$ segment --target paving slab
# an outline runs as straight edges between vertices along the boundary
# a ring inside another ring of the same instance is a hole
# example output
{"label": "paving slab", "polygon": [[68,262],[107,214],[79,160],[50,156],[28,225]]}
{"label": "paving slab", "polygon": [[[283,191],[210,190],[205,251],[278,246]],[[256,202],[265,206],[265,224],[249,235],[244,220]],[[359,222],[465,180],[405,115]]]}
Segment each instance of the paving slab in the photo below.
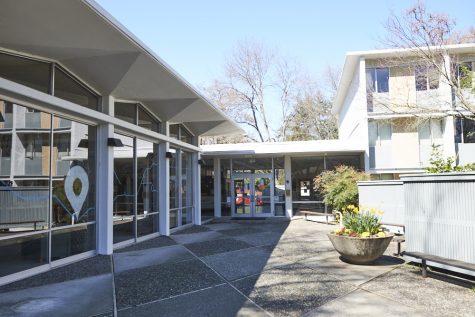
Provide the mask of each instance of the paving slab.
{"label": "paving slab", "polygon": [[204,226],[193,225],[184,229],[178,230],[171,235],[173,236],[185,234],[189,234],[202,232],[206,232],[212,230]]}
{"label": "paving slab", "polygon": [[382,256],[372,264],[362,265],[353,264],[346,262],[335,252],[327,252],[316,256],[299,261],[300,264],[317,269],[354,285],[361,285],[376,277],[386,273],[392,270],[396,267],[404,263],[404,260],[394,257],[386,256]]}
{"label": "paving slab", "polygon": [[151,266],[145,268],[126,271],[115,275],[117,305],[118,309],[143,304],[162,299],[202,289],[220,284],[225,281],[198,259],[185,261]]}
{"label": "paving slab", "polygon": [[206,227],[212,230],[226,230],[239,228],[242,226],[238,224],[231,222],[220,222],[214,223],[215,222],[204,225],[202,226],[205,227]]}
{"label": "paving slab", "polygon": [[386,298],[360,289],[357,290],[323,305],[316,309],[304,315],[304,317],[347,316],[361,317],[374,316],[396,317],[405,316],[417,317],[422,316],[428,316],[421,312],[392,300]]}
{"label": "paving slab", "polygon": [[475,292],[471,289],[475,286],[475,282],[471,282],[458,279],[445,275],[428,271],[428,278],[422,278],[420,269],[408,265],[404,265],[363,285],[362,288],[387,298],[393,298],[406,305],[420,310],[426,313],[430,316],[475,316]]}
{"label": "paving slab", "polygon": [[207,232],[202,232],[186,234],[182,234],[173,236],[171,238],[179,244],[184,244],[200,242],[211,240],[218,239],[228,238],[229,237],[218,232],[212,231],[205,231]]}
{"label": "paving slab", "polygon": [[58,283],[35,287],[4,293],[0,297],[0,316],[44,316],[48,317],[57,316],[91,316],[113,311],[112,274],[104,274],[102,275],[89,277]]}
{"label": "paving slab", "polygon": [[243,241],[251,245],[256,246],[274,245],[278,244],[282,236],[282,234],[278,232],[274,232],[270,231],[272,232],[262,232],[251,234],[239,236],[235,236],[234,238],[238,240]]}
{"label": "paving slab", "polygon": [[152,248],[156,248],[173,245],[177,244],[174,240],[169,237],[165,236],[161,236],[152,239],[140,242],[124,248],[114,250],[114,253],[128,252],[131,251],[143,250]]}
{"label": "paving slab", "polygon": [[240,228],[223,230],[219,230],[218,232],[219,232],[226,235],[234,237],[234,236],[238,236],[252,234],[263,232],[265,231],[256,226],[241,226]]}
{"label": "paving slab", "polygon": [[270,316],[229,285],[225,284],[168,299],[155,302],[141,306],[126,309],[118,311],[118,316],[123,317],[148,316],[152,317],[159,316],[175,317],[204,316],[216,317],[247,316],[254,316],[258,317],[263,316]]}
{"label": "paving slab", "polygon": [[173,245],[171,246],[133,251],[118,253],[113,256],[114,262],[114,271],[118,273],[133,269],[142,268],[149,266],[172,262],[176,262],[193,259],[194,257],[186,248],[180,245]]}
{"label": "paving slab", "polygon": [[237,239],[230,238],[225,239],[213,240],[208,241],[186,244],[184,246],[196,255],[200,257],[226,252],[238,250],[248,248],[253,246]]}
{"label": "paving slab", "polygon": [[314,241],[312,237],[304,238],[300,237],[293,240],[288,239],[286,240],[280,240],[273,250],[273,255],[280,257],[285,257],[292,261],[299,261],[316,256],[324,252],[332,252],[336,253],[332,244],[328,241]]}
{"label": "paving slab", "polygon": [[230,281],[244,277],[261,273],[263,270],[278,266],[287,265],[292,263],[283,258],[271,257],[271,251],[265,248],[250,248],[241,250],[213,255],[202,258],[208,265]]}
{"label": "paving slab", "polygon": [[299,316],[316,308],[351,291],[356,288],[329,275],[307,267],[297,264],[291,264],[291,265],[273,268],[262,272],[261,274],[241,279],[233,282],[235,286],[259,306],[276,316]]}
{"label": "paving slab", "polygon": [[99,255],[67,265],[53,269],[49,271],[18,281],[6,285],[0,286],[0,293],[8,292],[40,286],[69,281],[77,279],[105,274],[112,273],[112,265],[110,256],[101,256]]}

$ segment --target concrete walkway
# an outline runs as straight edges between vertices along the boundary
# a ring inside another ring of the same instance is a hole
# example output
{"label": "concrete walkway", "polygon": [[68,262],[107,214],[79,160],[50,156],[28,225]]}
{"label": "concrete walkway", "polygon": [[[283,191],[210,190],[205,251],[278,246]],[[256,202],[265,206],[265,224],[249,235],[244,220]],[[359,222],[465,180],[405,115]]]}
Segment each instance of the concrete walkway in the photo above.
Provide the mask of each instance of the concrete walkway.
{"label": "concrete walkway", "polygon": [[0,316],[113,316],[115,311],[119,316],[336,316],[473,316],[475,312],[475,299],[474,284],[431,272],[428,279],[422,279],[418,268],[407,265],[400,259],[391,255],[397,247],[392,244],[385,255],[375,265],[361,266],[348,264],[340,260],[325,234],[336,227],[303,220],[285,221],[222,221],[185,229],[169,237],[160,237],[116,251],[112,257],[98,256],[30,278],[0,287]]}

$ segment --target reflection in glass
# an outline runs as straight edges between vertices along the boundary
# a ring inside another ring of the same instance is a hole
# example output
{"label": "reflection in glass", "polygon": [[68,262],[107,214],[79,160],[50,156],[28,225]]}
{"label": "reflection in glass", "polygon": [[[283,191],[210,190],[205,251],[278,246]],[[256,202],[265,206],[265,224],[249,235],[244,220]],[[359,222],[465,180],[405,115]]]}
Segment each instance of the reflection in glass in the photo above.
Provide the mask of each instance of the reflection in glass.
{"label": "reflection in glass", "polygon": [[0,240],[0,252],[1,256],[0,267],[0,277],[11,274],[38,266],[43,265],[48,263],[48,233],[42,233],[29,236],[18,237],[5,240]]}
{"label": "reflection in glass", "polygon": [[33,59],[21,57],[1,52],[0,55],[0,77],[4,78],[29,87],[45,93],[49,93],[50,64],[45,62],[38,61]]}
{"label": "reflection in glass", "polygon": [[187,207],[191,207],[193,204],[192,197],[193,199],[192,184],[192,165],[191,153],[181,151],[181,195],[182,217],[182,225],[187,224],[192,222],[192,212],[190,208],[184,208]]}
{"label": "reflection in glass", "polygon": [[214,217],[214,168],[213,159],[203,159],[200,170],[201,192],[201,219],[202,221],[210,219]]}
{"label": "reflection in glass", "polygon": [[114,243],[129,240],[134,238],[134,216],[135,212],[134,208],[135,202],[134,175],[134,139],[125,135],[114,134],[114,138],[120,138],[124,146],[122,147],[114,147],[114,185],[113,208],[113,217],[114,221],[113,232],[113,239]]}
{"label": "reflection in glass", "polygon": [[141,236],[153,233],[158,231],[158,211],[157,207],[158,193],[158,189],[156,186],[158,178],[158,162],[157,147],[151,142],[138,139],[137,142],[137,235]]}
{"label": "reflection in glass", "polygon": [[177,162],[178,164],[177,155],[177,150],[173,149],[169,149],[173,156],[169,159],[169,175],[170,179],[169,184],[169,205],[170,209],[178,208],[179,207],[178,202],[178,197],[177,190],[178,192],[177,181],[178,183],[177,176]]}
{"label": "reflection in glass", "polygon": [[231,174],[230,159],[221,159],[220,164],[221,172],[220,170],[221,184],[221,216],[231,216],[231,198],[232,194],[231,185]]}
{"label": "reflection in glass", "polygon": [[138,110],[138,125],[149,130],[158,132],[157,131],[159,130],[158,125],[158,121],[149,114],[141,107],[139,107]]}
{"label": "reflection in glass", "polygon": [[52,231],[51,258],[52,261],[60,259],[92,250],[96,249],[96,233],[95,231],[96,225],[94,223],[87,225],[80,224],[63,229],[60,229]]}
{"label": "reflection in glass", "polygon": [[86,107],[90,109],[97,110],[99,103],[99,98],[87,88],[74,79],[59,67],[57,65],[55,68],[54,85],[54,94],[55,96],[82,106]]}
{"label": "reflection in glass", "polygon": [[137,105],[134,103],[115,102],[114,105],[114,115],[115,117],[130,123],[135,124],[136,124],[136,113]]}
{"label": "reflection in glass", "polygon": [[[53,172],[52,223],[53,227],[62,226],[95,221],[95,194],[96,136],[96,127],[69,121],[70,130],[58,127],[53,129]],[[72,187],[65,188],[66,178],[70,178]],[[72,137],[72,132],[74,132],[74,140]]]}

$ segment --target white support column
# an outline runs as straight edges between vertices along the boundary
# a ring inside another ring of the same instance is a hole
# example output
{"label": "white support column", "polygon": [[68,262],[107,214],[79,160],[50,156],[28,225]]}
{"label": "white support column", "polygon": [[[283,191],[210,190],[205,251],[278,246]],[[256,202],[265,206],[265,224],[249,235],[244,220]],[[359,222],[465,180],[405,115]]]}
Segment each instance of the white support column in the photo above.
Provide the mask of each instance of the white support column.
{"label": "white support column", "polygon": [[291,157],[287,155],[284,158],[285,180],[285,204],[286,216],[289,220],[291,218],[293,213],[292,208],[292,189],[291,168]]}
{"label": "white support column", "polygon": [[201,225],[201,166],[199,163],[200,153],[193,153],[192,158],[192,162],[193,184],[193,207],[194,205],[193,214],[193,224],[197,225]]}
{"label": "white support column", "polygon": [[220,160],[219,158],[215,158],[213,159],[214,179],[214,216],[217,218],[221,217],[222,213],[221,212],[221,175]]}
{"label": "white support column", "polygon": [[[96,189],[96,216],[97,222],[96,226],[97,234],[97,253],[105,255],[110,255],[113,251],[113,180],[114,172],[113,147],[107,146],[107,139],[114,136],[114,126],[111,124],[105,124],[97,126],[97,157],[96,166],[97,170]],[[104,113],[114,116],[114,99],[109,96],[104,96],[102,104]]]}
{"label": "white support column", "polygon": [[[170,236],[170,219],[169,196],[169,184],[170,180],[169,165],[169,159],[166,158],[166,154],[169,150],[169,142],[164,142],[159,144],[159,153],[158,151],[159,159],[159,231],[161,235]],[[162,122],[162,133],[168,135],[169,135],[169,122]]]}

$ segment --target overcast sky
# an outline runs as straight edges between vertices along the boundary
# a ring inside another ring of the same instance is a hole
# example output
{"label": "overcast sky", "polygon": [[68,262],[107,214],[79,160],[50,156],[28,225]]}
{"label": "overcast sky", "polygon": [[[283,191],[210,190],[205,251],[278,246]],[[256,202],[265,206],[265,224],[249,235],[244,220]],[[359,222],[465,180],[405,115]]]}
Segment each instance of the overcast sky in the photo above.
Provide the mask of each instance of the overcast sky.
{"label": "overcast sky", "polygon": [[[391,11],[400,12],[412,5],[415,1],[401,0],[362,0],[356,1],[316,0],[134,0],[95,0],[193,85],[200,86],[221,75],[225,58],[239,40],[252,39],[259,41],[287,56],[297,59],[304,68],[313,76],[318,76],[329,65],[343,65],[345,53],[349,51],[383,48],[379,39],[384,35],[383,25]],[[448,13],[452,17],[456,18],[458,29],[465,29],[475,25],[475,0],[433,0],[425,2],[429,10]]]}

